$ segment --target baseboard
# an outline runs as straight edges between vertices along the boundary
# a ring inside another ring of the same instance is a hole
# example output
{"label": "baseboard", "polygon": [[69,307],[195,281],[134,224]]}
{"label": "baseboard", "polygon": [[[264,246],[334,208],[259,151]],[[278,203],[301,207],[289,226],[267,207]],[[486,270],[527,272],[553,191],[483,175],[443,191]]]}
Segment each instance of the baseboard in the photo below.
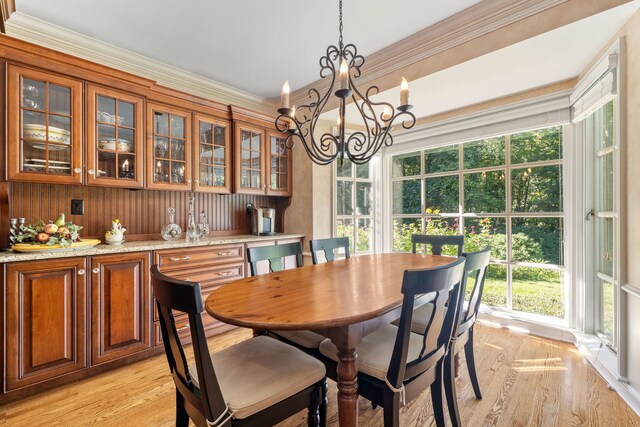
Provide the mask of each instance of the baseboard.
{"label": "baseboard", "polygon": [[634,412],[640,416],[640,393],[629,384],[627,379],[619,376],[616,366],[617,360],[612,352],[594,335],[574,331],[576,345],[588,362],[608,384],[631,408]]}
{"label": "baseboard", "polygon": [[529,334],[542,337],[571,343],[575,344],[576,341],[574,336],[569,329],[563,326],[550,324],[517,318],[509,313],[502,311],[494,310],[488,307],[481,307],[478,319],[481,323],[506,328],[515,332]]}

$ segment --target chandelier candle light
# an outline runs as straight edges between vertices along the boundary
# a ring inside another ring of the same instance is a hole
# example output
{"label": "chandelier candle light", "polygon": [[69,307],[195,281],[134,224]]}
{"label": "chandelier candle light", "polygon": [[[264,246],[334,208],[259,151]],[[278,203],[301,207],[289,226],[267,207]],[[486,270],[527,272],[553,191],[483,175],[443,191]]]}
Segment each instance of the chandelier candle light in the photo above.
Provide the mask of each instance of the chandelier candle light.
{"label": "chandelier candle light", "polygon": [[[388,102],[377,102],[371,99],[380,92],[378,86],[371,86],[363,94],[357,87],[354,80],[361,76],[361,69],[365,61],[363,56],[358,54],[355,44],[343,45],[342,0],[339,0],[339,46],[331,45],[327,48],[326,55],[320,58],[320,77],[330,79],[330,86],[324,94],[312,87],[308,93],[310,100],[307,104],[290,107],[290,90],[289,81],[285,82],[281,95],[281,106],[278,110],[279,114],[275,121],[275,126],[278,131],[289,133],[284,143],[288,149],[292,149],[296,141],[300,141],[311,160],[320,165],[330,164],[337,158],[347,158],[355,164],[365,164],[384,146],[391,146],[394,140],[389,130],[398,117],[404,129],[411,129],[416,123],[416,117],[409,111],[412,107],[409,103],[408,81],[403,76],[400,91],[400,105],[395,108]],[[332,94],[339,98],[340,103],[336,134],[328,132],[321,135],[316,140],[315,127]],[[345,107],[350,97],[358,113],[357,129],[345,139]],[[336,77],[336,67],[339,63],[338,72]]]}

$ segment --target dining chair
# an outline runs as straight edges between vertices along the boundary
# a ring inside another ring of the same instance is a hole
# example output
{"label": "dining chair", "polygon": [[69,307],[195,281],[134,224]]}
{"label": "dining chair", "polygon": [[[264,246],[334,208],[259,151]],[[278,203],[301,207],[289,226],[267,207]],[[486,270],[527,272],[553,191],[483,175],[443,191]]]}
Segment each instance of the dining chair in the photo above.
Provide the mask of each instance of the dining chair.
{"label": "dining chair", "polygon": [[267,261],[269,268],[269,272],[280,271],[284,269],[284,259],[291,256],[295,257],[295,266],[299,267],[303,265],[302,252],[302,246],[300,242],[293,242],[295,243],[281,244],[268,246],[247,248],[247,256],[250,267],[251,276],[255,276],[259,274],[259,262]]}
{"label": "dining chair", "polygon": [[[188,426],[190,418],[198,427],[225,426],[258,426],[273,425],[307,408],[309,426],[324,426],[326,422],[325,368],[322,363],[294,347],[265,336],[254,337],[215,353],[209,353],[202,321],[203,303],[199,283],[173,279],[159,272],[158,267],[153,265],[151,271],[154,295],[156,300],[165,352],[176,389],[176,426]],[[195,362],[188,364],[176,327],[175,316],[183,313],[188,316]]]}
{"label": "dining chair", "polygon": [[417,249],[416,245],[422,244],[431,246],[432,254],[435,255],[442,255],[443,246],[448,245],[457,247],[457,257],[462,255],[464,243],[464,235],[432,235],[412,234],[411,238],[412,244],[412,252],[416,253]]}
{"label": "dining chair", "polygon": [[[451,375],[455,377],[453,366],[455,357],[460,349],[464,348],[466,362],[472,386],[475,394],[478,399],[482,398],[476,371],[474,352],[474,327],[480,306],[486,274],[491,256],[491,248],[488,247],[479,251],[461,254],[466,259],[464,277],[465,289],[471,289],[467,306],[462,305],[459,323],[454,326],[453,340],[445,362],[445,375]],[[445,378],[445,391],[451,419],[454,425],[460,425],[460,417],[455,403],[456,397],[455,378],[449,378]],[[433,305],[428,303],[421,306],[415,310],[412,325],[412,331],[418,333],[424,330],[432,315]],[[469,286],[473,280],[473,287]]]}
{"label": "dining chair", "polygon": [[[292,256],[295,257],[295,266],[300,268],[303,264],[302,255],[302,245],[298,242],[288,244],[249,248],[247,250],[247,256],[250,267],[251,276],[258,276],[258,262],[268,261],[269,265],[269,272],[276,272],[284,270],[283,258]],[[280,339],[306,352],[315,356],[319,354],[318,347],[325,337],[308,330],[294,331],[271,331],[263,331],[272,337]]]}
{"label": "dining chair", "polygon": [[323,262],[319,255],[323,254],[326,261],[329,262],[335,260],[336,250],[342,249],[346,258],[350,258],[350,242],[348,237],[341,237],[339,238],[331,238],[310,240],[310,249],[312,257],[312,261],[314,265]]}
{"label": "dining chair", "polygon": [[[450,344],[454,326],[458,320],[460,304],[464,297],[464,284],[463,277],[465,258],[461,257],[449,264],[431,269],[415,270],[408,270],[404,272],[402,288],[403,299],[399,326],[385,324],[372,333],[364,337],[357,350],[358,386],[358,394],[384,409],[384,426],[399,426],[399,409],[430,386],[436,424],[441,427],[445,425],[445,414],[443,397],[444,361]],[[433,293],[433,315],[421,335],[411,331],[415,299],[426,293]],[[324,340],[320,346],[320,353],[335,363],[338,359],[337,348],[330,340]],[[333,378],[336,369],[327,369],[328,376]],[[450,290],[452,290],[451,299],[447,306]]]}

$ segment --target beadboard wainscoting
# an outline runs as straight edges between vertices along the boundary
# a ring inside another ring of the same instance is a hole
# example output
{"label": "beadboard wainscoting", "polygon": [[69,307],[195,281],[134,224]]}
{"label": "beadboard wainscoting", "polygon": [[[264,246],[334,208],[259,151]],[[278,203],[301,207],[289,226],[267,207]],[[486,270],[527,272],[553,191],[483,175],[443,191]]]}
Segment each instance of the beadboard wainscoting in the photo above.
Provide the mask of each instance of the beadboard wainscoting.
{"label": "beadboard wainscoting", "polygon": [[[171,191],[137,190],[83,186],[13,182],[7,184],[9,209],[3,209],[0,215],[0,223],[7,226],[0,229],[3,240],[7,240],[9,218],[25,217],[28,224],[41,218],[45,221],[55,219],[61,211],[67,214],[67,220],[83,226],[81,236],[89,238],[102,238],[109,227],[112,219],[118,218],[127,228],[125,239],[132,240],[161,238],[160,230],[169,220],[167,211],[168,207],[174,207],[176,211],[176,222],[185,230],[189,196],[194,195],[196,213],[205,210],[213,235],[244,234],[250,232],[249,216],[246,210],[247,204],[276,208],[276,230],[283,233],[284,213],[290,199],[283,197],[273,197],[239,194],[225,195]],[[84,215],[70,215],[71,199],[84,199]]]}

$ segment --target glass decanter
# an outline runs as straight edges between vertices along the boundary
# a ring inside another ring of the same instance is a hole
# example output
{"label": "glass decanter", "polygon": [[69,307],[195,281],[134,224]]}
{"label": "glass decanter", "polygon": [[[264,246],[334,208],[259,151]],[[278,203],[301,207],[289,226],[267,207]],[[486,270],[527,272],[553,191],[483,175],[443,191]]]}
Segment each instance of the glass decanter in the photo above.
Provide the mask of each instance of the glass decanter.
{"label": "glass decanter", "polygon": [[210,226],[208,222],[207,223],[207,218],[206,214],[204,210],[203,209],[200,213],[200,221],[198,225],[199,227],[201,237],[205,237],[209,235],[210,231]]}
{"label": "glass decanter", "polygon": [[187,242],[195,242],[199,241],[201,236],[199,227],[197,226],[195,221],[194,206],[194,197],[189,197],[189,206],[187,226],[186,234],[186,238]]}
{"label": "glass decanter", "polygon": [[168,208],[169,218],[169,223],[162,228],[161,234],[164,239],[168,241],[173,241],[179,239],[182,233],[182,229],[179,225],[175,223],[175,209],[171,207]]}

